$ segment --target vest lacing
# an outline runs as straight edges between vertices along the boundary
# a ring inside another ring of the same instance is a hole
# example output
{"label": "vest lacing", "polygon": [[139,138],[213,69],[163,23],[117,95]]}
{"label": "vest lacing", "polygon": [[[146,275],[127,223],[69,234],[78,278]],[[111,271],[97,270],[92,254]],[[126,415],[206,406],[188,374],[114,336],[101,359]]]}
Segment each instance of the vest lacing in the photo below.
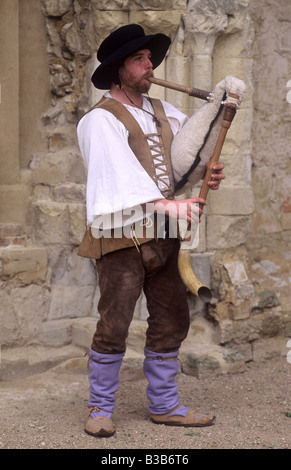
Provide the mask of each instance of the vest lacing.
{"label": "vest lacing", "polygon": [[161,191],[162,193],[169,191],[171,184],[169,176],[169,172],[164,158],[164,148],[162,140],[161,135],[157,133],[147,134],[145,136],[152,155],[155,174],[156,183]]}

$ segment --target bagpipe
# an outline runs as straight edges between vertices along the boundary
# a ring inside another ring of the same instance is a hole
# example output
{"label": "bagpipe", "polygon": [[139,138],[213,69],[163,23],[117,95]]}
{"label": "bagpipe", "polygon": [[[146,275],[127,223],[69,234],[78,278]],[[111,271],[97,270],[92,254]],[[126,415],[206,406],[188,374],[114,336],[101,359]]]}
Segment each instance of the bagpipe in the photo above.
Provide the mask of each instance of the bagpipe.
{"label": "bagpipe", "polygon": [[[175,184],[176,196],[190,189],[202,180],[199,197],[206,200],[209,189],[208,183],[211,179],[213,172],[213,167],[218,163],[227,133],[246,92],[246,84],[241,80],[230,75],[217,84],[212,92],[184,86],[153,77],[147,79],[152,83],[167,88],[185,93],[189,95],[206,101],[188,120],[183,127],[173,139],[171,150],[171,159]],[[181,277],[186,286],[192,293],[205,302],[209,302],[212,296],[209,288],[201,283],[194,273],[191,264],[191,242],[194,234],[189,225],[183,236],[179,253],[178,266]]]}

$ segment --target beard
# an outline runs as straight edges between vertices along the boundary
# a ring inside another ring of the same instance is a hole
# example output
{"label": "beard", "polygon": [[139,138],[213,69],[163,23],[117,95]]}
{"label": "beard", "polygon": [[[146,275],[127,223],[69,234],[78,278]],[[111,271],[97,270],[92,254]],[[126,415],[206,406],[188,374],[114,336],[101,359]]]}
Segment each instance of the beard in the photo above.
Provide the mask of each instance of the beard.
{"label": "beard", "polygon": [[140,94],[147,93],[151,87],[151,83],[146,79],[149,77],[154,75],[151,73],[146,74],[142,77],[138,79],[133,75],[129,73],[126,71],[120,71],[120,75],[119,76],[122,87],[123,86],[135,92]]}

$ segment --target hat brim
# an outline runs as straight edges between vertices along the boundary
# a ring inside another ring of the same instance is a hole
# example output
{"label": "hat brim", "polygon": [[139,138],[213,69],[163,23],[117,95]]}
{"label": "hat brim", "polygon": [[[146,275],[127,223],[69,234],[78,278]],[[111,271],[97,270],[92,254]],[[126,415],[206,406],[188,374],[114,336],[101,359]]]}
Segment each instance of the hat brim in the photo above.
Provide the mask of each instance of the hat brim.
{"label": "hat brim", "polygon": [[92,75],[91,80],[94,86],[99,89],[109,89],[112,82],[116,82],[118,79],[118,70],[125,59],[135,52],[142,49],[149,49],[151,52],[151,61],[153,65],[153,69],[157,68],[160,65],[164,58],[170,45],[171,41],[169,37],[160,33],[158,34],[146,36],[132,40],[112,54],[99,65]]}

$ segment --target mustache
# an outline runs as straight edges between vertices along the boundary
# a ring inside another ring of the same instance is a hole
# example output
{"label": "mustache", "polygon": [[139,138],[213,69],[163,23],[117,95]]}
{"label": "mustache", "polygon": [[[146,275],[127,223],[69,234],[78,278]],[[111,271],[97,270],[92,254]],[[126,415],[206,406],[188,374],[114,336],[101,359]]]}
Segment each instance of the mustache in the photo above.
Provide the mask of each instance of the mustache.
{"label": "mustache", "polygon": [[148,79],[146,78],[153,77],[154,76],[153,72],[149,72],[151,73],[146,73],[143,78]]}

